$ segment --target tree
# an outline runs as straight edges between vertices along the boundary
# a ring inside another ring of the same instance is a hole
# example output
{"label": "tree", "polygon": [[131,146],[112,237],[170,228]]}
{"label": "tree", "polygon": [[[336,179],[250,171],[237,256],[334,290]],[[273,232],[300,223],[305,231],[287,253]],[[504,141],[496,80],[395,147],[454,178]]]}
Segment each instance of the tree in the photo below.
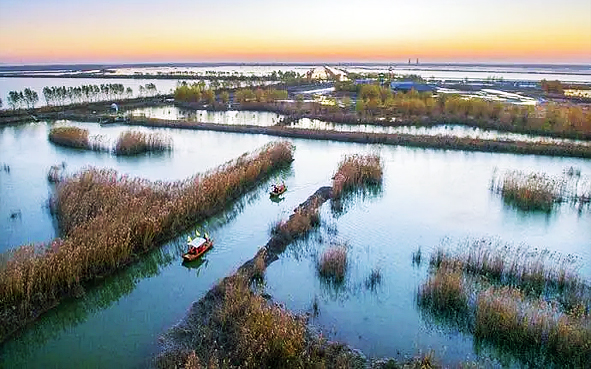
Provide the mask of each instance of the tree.
{"label": "tree", "polygon": [[0,99],[0,110],[2,108],[3,102],[1,98]]}

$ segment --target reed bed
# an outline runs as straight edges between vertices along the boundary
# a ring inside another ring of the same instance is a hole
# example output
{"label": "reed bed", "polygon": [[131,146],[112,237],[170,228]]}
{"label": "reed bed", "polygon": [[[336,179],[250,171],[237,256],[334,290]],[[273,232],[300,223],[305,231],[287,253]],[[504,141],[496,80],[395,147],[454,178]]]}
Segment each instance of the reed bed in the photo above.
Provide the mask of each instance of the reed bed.
{"label": "reed bed", "polygon": [[63,297],[75,293],[86,282],[111,273],[132,261],[137,256],[192,226],[196,222],[220,211],[277,169],[289,164],[293,159],[293,146],[286,142],[270,143],[254,153],[242,156],[217,168],[183,181],[171,182],[153,182],[121,176],[111,170],[88,169],[70,178],[58,183],[52,207],[56,214],[63,238],[42,250],[31,246],[23,246],[10,253],[0,271],[0,321],[0,341],[16,328],[52,306]]}
{"label": "reed bed", "polygon": [[552,210],[555,204],[563,202],[577,203],[584,204],[589,202],[591,187],[586,179],[581,179],[580,170],[576,176],[574,168],[571,168],[564,171],[563,176],[558,176],[554,177],[543,173],[527,173],[520,171],[507,171],[501,176],[497,178],[493,175],[492,186],[492,190],[500,194],[504,201],[517,207],[523,210],[538,210],[548,212]]}
{"label": "reed bed", "polygon": [[478,294],[476,310],[475,336],[503,345],[507,345],[518,350],[536,350],[543,346],[558,365],[565,366],[584,367],[591,362],[591,317],[587,314],[574,316],[559,312],[556,307],[542,299],[527,299],[519,289],[507,287],[498,288],[492,287]]}
{"label": "reed bed", "polygon": [[427,282],[420,287],[418,294],[420,304],[427,306],[435,310],[450,312],[454,314],[461,313],[466,313],[468,310],[468,305],[467,292],[463,276],[460,270],[449,268],[439,268],[428,280]]}
{"label": "reed bed", "polygon": [[473,333],[478,338],[509,349],[520,355],[524,352],[530,352],[542,361],[549,360],[560,366],[584,367],[591,359],[591,296],[589,288],[574,271],[575,260],[571,257],[564,257],[544,251],[538,252],[522,246],[517,248],[492,240],[470,240],[460,245],[456,254],[447,253],[440,249],[433,254],[430,263],[434,272],[418,291],[419,303],[430,307],[434,314],[458,314],[466,320],[462,327]]}
{"label": "reed bed", "polygon": [[565,292],[574,293],[581,297],[589,294],[588,287],[581,280],[577,272],[577,261],[572,255],[565,256],[545,250],[539,251],[522,245],[517,247],[492,239],[471,239],[460,242],[456,252],[449,252],[440,247],[431,257],[430,263],[433,267],[460,270],[470,274],[483,276],[492,281],[540,294],[545,291]]}
{"label": "reed bed", "polygon": [[157,133],[145,133],[134,131],[125,131],[120,134],[116,142],[114,149],[114,153],[117,155],[136,155],[148,152],[158,152],[167,151],[172,149],[172,139],[169,137],[163,136]]}
{"label": "reed bed", "polygon": [[368,155],[356,155],[346,156],[339,164],[337,171],[333,177],[333,198],[340,198],[346,192],[358,187],[362,187],[368,185],[381,183],[383,175],[383,167],[379,155],[372,154]]}
{"label": "reed bed", "polygon": [[317,269],[320,276],[326,279],[336,282],[342,282],[345,277],[348,265],[347,254],[347,249],[346,245],[334,245],[324,251],[317,264]]}
{"label": "reed bed", "polygon": [[92,148],[89,138],[89,134],[88,130],[76,127],[70,126],[65,126],[63,127],[53,127],[50,131],[48,137],[49,141],[57,145],[76,148],[83,149],[91,150]]}

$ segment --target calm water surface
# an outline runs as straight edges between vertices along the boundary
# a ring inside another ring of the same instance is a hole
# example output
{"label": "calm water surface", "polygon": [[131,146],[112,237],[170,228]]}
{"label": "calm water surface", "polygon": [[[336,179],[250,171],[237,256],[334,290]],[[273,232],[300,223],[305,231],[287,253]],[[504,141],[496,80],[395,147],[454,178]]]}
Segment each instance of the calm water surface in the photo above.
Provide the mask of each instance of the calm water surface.
{"label": "calm water surface", "polygon": [[[385,165],[384,183],[379,193],[350,199],[341,213],[332,212],[329,202],[322,207],[322,227],[305,242],[292,245],[267,271],[266,288],[275,300],[298,312],[309,312],[314,300],[318,301],[319,315],[312,322],[330,336],[343,341],[373,357],[411,355],[433,349],[445,363],[496,356],[475,346],[472,337],[436,324],[414,306],[416,289],[427,278],[427,265],[412,266],[411,253],[421,246],[424,260],[446,238],[461,240],[467,237],[495,237],[504,241],[573,254],[580,258],[582,275],[591,281],[591,215],[587,209],[581,212],[564,204],[551,215],[524,213],[507,206],[489,188],[494,168],[539,171],[557,175],[570,165],[580,168],[583,175],[591,175],[591,160],[450,151],[305,140],[292,140],[296,146],[295,160],[291,167],[246,196],[223,214],[195,227],[208,229],[216,245],[195,268],[183,267],[179,261],[187,235],[181,235],[132,266],[88,289],[84,298],[64,303],[0,347],[0,367],[30,368],[109,367],[144,368],[158,348],[158,337],[185,315],[192,302],[198,299],[221,278],[227,275],[252,256],[269,239],[269,225],[290,214],[295,206],[303,201],[320,186],[328,184],[343,154],[379,152]],[[89,165],[112,168],[131,175],[156,180],[182,179],[225,162],[272,140],[266,136],[166,129],[152,130],[172,136],[175,149],[169,154],[120,159],[108,153],[87,152],[57,147],[46,141],[50,123],[33,123],[0,129],[0,162],[10,165],[10,173],[0,171],[0,250],[6,250],[25,243],[49,241],[56,236],[53,221],[45,205],[53,189],[45,178],[50,165],[65,161],[68,174]],[[327,285],[318,278],[315,267],[317,255],[332,242],[347,242],[350,267],[343,286]],[[284,202],[270,202],[267,193],[270,182],[284,179],[288,187]],[[91,133],[113,138],[126,127],[101,127],[95,124],[59,122],[87,127]],[[382,283],[373,291],[365,287],[365,281],[373,267],[382,271]],[[21,218],[11,219],[10,212],[20,210]]]}

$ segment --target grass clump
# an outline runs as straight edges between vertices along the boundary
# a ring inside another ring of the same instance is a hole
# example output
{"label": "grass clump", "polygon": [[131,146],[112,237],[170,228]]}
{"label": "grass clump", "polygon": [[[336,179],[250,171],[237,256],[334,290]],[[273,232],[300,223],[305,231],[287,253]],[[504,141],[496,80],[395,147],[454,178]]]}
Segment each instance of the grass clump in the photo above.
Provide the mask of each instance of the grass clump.
{"label": "grass clump", "polygon": [[[432,308],[431,312],[435,317],[450,312],[460,313],[465,321],[459,328],[474,334],[476,338],[507,349],[527,365],[544,366],[551,362],[560,367],[584,367],[591,359],[591,318],[588,313],[591,306],[591,297],[589,288],[572,269],[573,260],[552,254],[546,251],[536,252],[524,247],[514,248],[487,240],[475,240],[468,243],[455,254],[447,253],[440,249],[432,256],[430,264],[436,271],[418,291],[419,302]],[[445,322],[454,324],[457,320]]]}
{"label": "grass clump", "polygon": [[449,268],[438,268],[434,275],[429,278],[427,282],[420,287],[418,295],[420,304],[427,306],[435,310],[451,312],[455,314],[460,313],[465,313],[468,309],[466,293],[466,289],[463,276],[460,271]]}
{"label": "grass clump", "polygon": [[571,167],[565,170],[562,176],[553,177],[543,173],[527,173],[519,171],[508,171],[498,178],[495,175],[492,180],[492,190],[500,194],[505,202],[525,211],[538,211],[549,212],[553,209],[555,204],[564,202],[577,203],[581,206],[589,202],[590,192],[588,179],[581,178],[580,172]]}
{"label": "grass clump", "polygon": [[573,294],[583,298],[587,289],[576,272],[576,259],[571,256],[564,257],[556,253],[551,253],[546,250],[533,250],[526,246],[513,247],[509,244],[505,244],[493,239],[474,239],[465,241],[459,245],[457,253],[449,253],[440,248],[431,257],[430,264],[438,268],[452,266],[470,274],[482,276],[491,281],[515,287],[538,294],[545,292],[556,292]]}
{"label": "grass clump", "polygon": [[381,284],[382,280],[382,274],[379,268],[373,268],[369,276],[368,276],[366,280],[365,283],[366,288],[367,288],[373,291],[377,288],[377,286]]}
{"label": "grass clump", "polygon": [[137,256],[191,227],[195,222],[221,211],[245,192],[250,190],[276,170],[290,163],[292,159],[293,147],[288,142],[270,143],[258,151],[186,180],[174,182],[156,182],[119,176],[112,170],[89,169],[58,183],[52,207],[57,217],[63,238],[55,242],[49,247],[24,246],[8,253],[0,271],[0,342],[15,329],[50,308],[62,298],[75,293],[81,289],[84,283],[113,272],[134,260]]}
{"label": "grass clump", "polygon": [[89,134],[88,130],[76,127],[70,126],[65,127],[55,127],[50,130],[48,138],[49,138],[49,141],[57,145],[88,150],[92,149],[89,139]]}
{"label": "grass clump", "polygon": [[497,288],[492,287],[478,294],[476,312],[475,335],[501,345],[507,345],[518,350],[535,350],[540,347],[545,348],[554,358],[557,364],[578,367],[582,367],[590,362],[591,356],[591,318],[586,314],[576,317],[559,312],[549,303],[541,299],[527,299],[520,290],[508,287]]}
{"label": "grass clump", "polygon": [[342,197],[344,193],[358,187],[374,184],[378,184],[382,181],[383,171],[381,160],[379,155],[372,154],[370,155],[355,155],[347,156],[340,162],[336,173],[333,178],[333,197],[338,198]]}
{"label": "grass clump", "polygon": [[321,277],[337,282],[341,282],[344,280],[348,265],[346,245],[336,245],[325,250],[317,264],[318,271]]}
{"label": "grass clump", "polygon": [[160,152],[170,150],[172,149],[172,141],[170,137],[165,137],[157,133],[151,133],[151,134],[134,131],[125,131],[120,134],[115,144],[114,153],[117,155],[135,155],[147,152]]}

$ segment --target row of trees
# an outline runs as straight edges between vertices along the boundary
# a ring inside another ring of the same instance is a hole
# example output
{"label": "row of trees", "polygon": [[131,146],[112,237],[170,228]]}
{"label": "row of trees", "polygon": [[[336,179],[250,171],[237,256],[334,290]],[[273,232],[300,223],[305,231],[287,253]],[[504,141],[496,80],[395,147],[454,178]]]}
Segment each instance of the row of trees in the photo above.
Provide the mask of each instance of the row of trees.
{"label": "row of trees", "polygon": [[284,100],[288,98],[288,94],[286,90],[283,90],[271,88],[262,89],[264,88],[251,89],[247,88],[245,89],[240,89],[235,92],[235,100],[240,103],[257,102],[274,102],[278,100]]}
{"label": "row of trees", "polygon": [[[192,103],[197,103],[203,100],[209,104],[213,104],[216,99],[215,90],[207,87],[206,83],[204,81],[201,81],[190,84],[184,82],[180,83],[177,87],[174,92],[174,96],[175,100],[180,101]],[[226,95],[226,103],[229,98]]]}
{"label": "row of trees", "polygon": [[[93,102],[118,98],[129,98],[133,97],[133,89],[130,87],[125,88],[124,84],[103,84],[99,85],[85,85],[74,87],[58,86],[44,87],[42,90],[43,98],[48,106],[57,105],[64,105],[76,103],[84,103]],[[38,93],[27,87],[24,91],[9,91],[7,102],[12,109],[33,108],[39,101]],[[139,86],[139,96],[154,96],[158,94],[157,86],[152,83]]]}
{"label": "row of trees", "polygon": [[39,99],[37,92],[28,88],[23,91],[10,91],[8,95],[7,103],[13,110],[16,109],[26,108],[30,109],[34,108],[37,103]]}
{"label": "row of trees", "polygon": [[102,84],[100,85],[84,85],[76,87],[55,86],[49,87],[44,87],[42,92],[47,105],[62,105],[74,103],[96,102],[107,99],[127,97],[129,98],[133,96],[133,91],[130,87],[126,88],[121,84]]}

